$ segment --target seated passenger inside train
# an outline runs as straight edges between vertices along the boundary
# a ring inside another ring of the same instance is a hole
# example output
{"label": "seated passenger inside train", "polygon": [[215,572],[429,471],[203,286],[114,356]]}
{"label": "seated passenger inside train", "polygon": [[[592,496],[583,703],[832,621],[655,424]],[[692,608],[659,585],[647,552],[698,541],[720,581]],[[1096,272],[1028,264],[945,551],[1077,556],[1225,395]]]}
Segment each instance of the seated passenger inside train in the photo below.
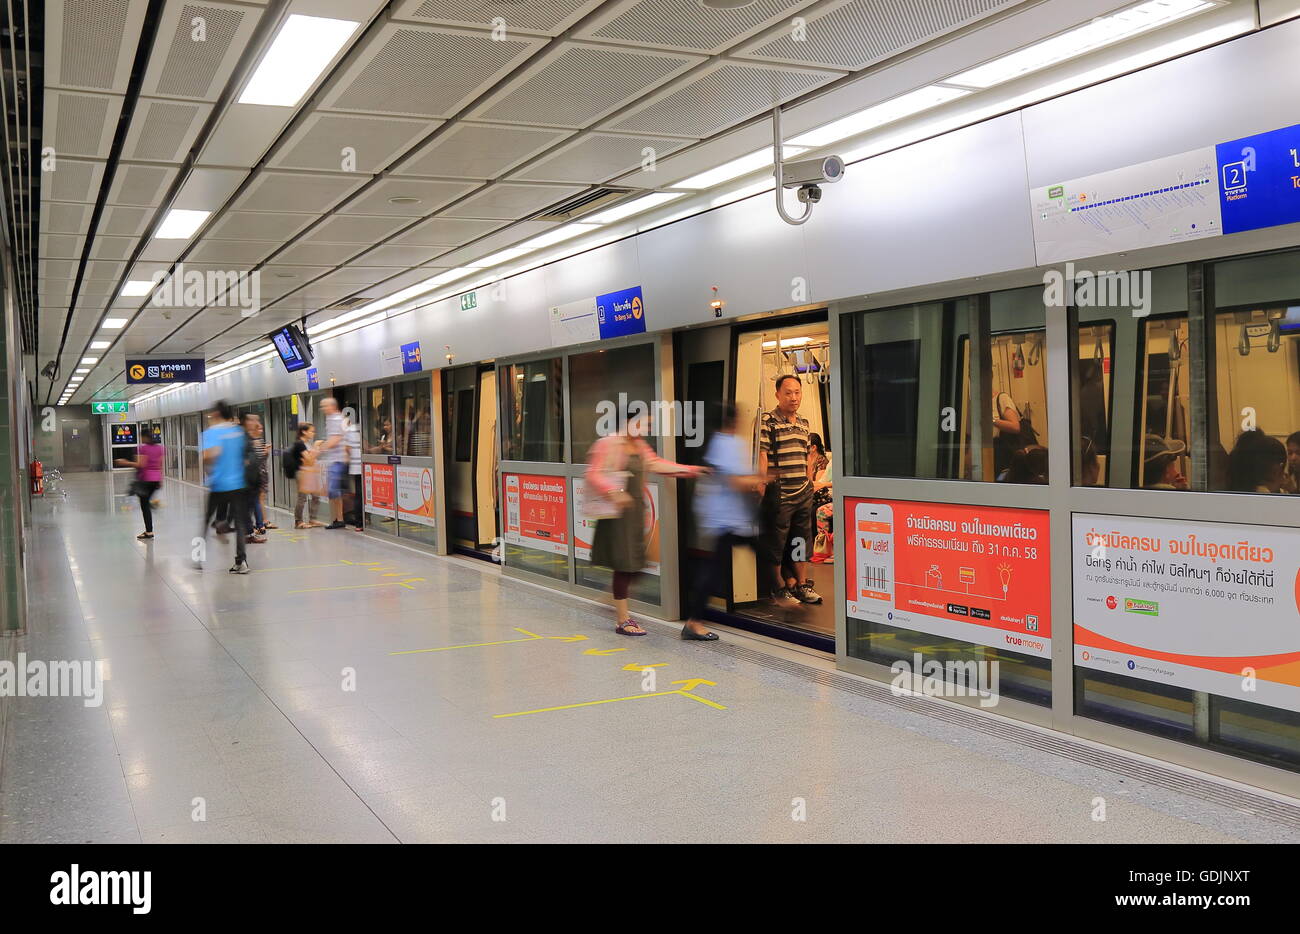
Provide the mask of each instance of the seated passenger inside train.
{"label": "seated passenger inside train", "polygon": [[1186,452],[1186,446],[1182,441],[1166,439],[1156,434],[1147,434],[1145,441],[1145,456],[1143,466],[1143,488],[1148,489],[1188,491],[1189,485],[1187,478],[1182,474],[1179,464],[1180,457]]}
{"label": "seated passenger inside train", "polygon": [[1239,435],[1229,457],[1228,473],[1229,477],[1228,487],[1231,491],[1262,493],[1287,493],[1288,450],[1281,442],[1259,429],[1245,430]]}

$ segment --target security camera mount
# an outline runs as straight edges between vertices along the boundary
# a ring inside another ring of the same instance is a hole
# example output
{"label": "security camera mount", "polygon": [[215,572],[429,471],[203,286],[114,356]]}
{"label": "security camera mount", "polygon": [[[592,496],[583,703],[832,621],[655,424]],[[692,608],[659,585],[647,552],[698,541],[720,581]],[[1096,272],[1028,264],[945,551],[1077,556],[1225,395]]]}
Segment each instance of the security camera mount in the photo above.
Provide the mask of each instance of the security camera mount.
{"label": "security camera mount", "polygon": [[[837,156],[831,156],[820,159],[804,160],[788,164],[783,161],[783,139],[781,119],[781,110],[779,106],[773,108],[773,150],[776,206],[779,216],[788,224],[796,226],[804,224],[810,217],[815,204],[819,203],[823,195],[821,186],[839,181],[844,174],[844,162]],[[783,191],[787,188],[797,189],[797,200],[805,205],[803,215],[796,217],[791,215],[785,207]]]}

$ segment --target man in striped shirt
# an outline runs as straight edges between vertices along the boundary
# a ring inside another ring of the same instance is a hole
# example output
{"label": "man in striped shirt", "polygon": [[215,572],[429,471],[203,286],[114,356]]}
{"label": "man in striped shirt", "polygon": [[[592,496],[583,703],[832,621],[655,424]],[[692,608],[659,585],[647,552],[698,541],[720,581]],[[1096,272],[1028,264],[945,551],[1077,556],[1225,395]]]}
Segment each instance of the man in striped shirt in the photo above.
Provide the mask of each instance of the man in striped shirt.
{"label": "man in striped shirt", "polygon": [[[776,606],[786,608],[807,604],[820,604],[823,598],[814,590],[808,558],[812,549],[813,508],[812,455],[809,440],[809,422],[797,415],[802,399],[802,384],[797,375],[785,374],[776,378],[777,407],[761,415],[759,474],[769,479],[770,488],[764,493],[763,530],[760,536],[760,558],[769,568],[774,587],[770,600]],[[783,577],[781,567],[787,547],[791,548],[797,580],[791,585]]]}

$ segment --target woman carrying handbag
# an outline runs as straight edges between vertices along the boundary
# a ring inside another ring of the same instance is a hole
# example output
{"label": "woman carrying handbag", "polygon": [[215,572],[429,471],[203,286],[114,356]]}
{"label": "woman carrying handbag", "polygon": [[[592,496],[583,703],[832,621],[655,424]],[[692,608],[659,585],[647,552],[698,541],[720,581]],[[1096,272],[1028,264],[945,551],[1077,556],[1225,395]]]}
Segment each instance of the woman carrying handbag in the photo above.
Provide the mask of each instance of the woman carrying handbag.
{"label": "woman carrying handbag", "polygon": [[647,632],[629,617],[628,594],[632,581],[644,569],[646,561],[644,479],[646,470],[669,476],[692,477],[705,475],[706,470],[668,461],[658,456],[644,439],[650,428],[649,415],[638,408],[639,415],[629,417],[624,413],[622,431],[599,439],[590,449],[585,479],[588,498],[587,517],[597,519],[591,554],[592,564],[613,570],[612,593],[616,610],[616,633],[631,636],[643,636]]}

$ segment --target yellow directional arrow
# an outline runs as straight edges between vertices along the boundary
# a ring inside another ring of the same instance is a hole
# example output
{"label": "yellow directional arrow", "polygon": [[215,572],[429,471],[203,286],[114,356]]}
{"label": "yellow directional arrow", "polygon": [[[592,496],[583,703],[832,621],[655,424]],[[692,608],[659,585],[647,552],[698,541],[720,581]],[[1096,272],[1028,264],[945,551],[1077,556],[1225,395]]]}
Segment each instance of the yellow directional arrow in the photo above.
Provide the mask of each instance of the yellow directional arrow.
{"label": "yellow directional arrow", "polygon": [[577,635],[565,636],[551,636],[547,638],[568,643],[587,640],[588,636],[578,634]]}
{"label": "yellow directional arrow", "polygon": [[666,667],[667,663],[659,663],[648,665],[641,665],[633,663],[623,666],[623,670],[628,671],[643,671],[659,667]]}
{"label": "yellow directional arrow", "polygon": [[644,693],[636,695],[591,701],[494,715],[493,719],[499,719],[601,705],[618,702],[643,699],[662,696],[680,695],[719,710],[727,710],[725,706],[698,696],[684,690],[667,691]]}
{"label": "yellow directional arrow", "polygon": [[616,648],[612,649],[588,649],[583,652],[584,655],[590,655],[603,656],[627,650],[626,648]]}
{"label": "yellow directional arrow", "polygon": [[675,685],[684,685],[680,690],[684,692],[688,692],[692,691],[701,684],[712,686],[716,686],[716,683],[705,679],[688,679],[669,682]]}
{"label": "yellow directional arrow", "polygon": [[474,643],[416,650],[409,650],[388,653],[392,655],[419,654],[475,647],[483,647],[533,641],[540,641],[545,638],[516,626],[515,631],[525,633],[525,638],[478,643]]}

